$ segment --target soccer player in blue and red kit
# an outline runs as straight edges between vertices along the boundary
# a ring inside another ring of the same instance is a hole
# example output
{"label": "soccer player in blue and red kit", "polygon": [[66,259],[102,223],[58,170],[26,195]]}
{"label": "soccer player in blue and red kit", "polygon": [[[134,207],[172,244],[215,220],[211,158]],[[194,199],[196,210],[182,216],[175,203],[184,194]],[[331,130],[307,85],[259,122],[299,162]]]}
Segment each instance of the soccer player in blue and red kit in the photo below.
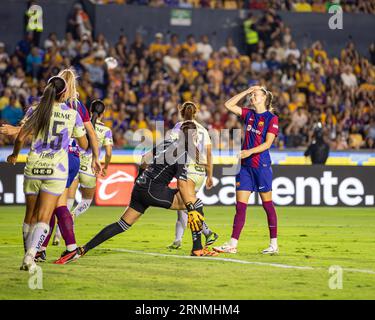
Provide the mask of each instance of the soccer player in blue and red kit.
{"label": "soccer player in blue and red kit", "polygon": [[[244,124],[245,135],[240,155],[241,161],[241,167],[239,172],[236,177],[236,213],[234,220],[231,240],[222,246],[213,248],[216,252],[236,253],[238,240],[246,219],[246,210],[249,198],[252,192],[259,192],[267,217],[270,236],[270,244],[268,248],[262,251],[263,254],[273,254],[278,252],[277,235],[277,215],[272,200],[272,170],[269,149],[278,133],[278,117],[272,113],[272,103],[273,97],[272,93],[263,87],[257,86],[253,86],[230,99],[225,103],[225,107],[230,111],[241,117]],[[238,103],[250,94],[251,109],[238,107]]]}

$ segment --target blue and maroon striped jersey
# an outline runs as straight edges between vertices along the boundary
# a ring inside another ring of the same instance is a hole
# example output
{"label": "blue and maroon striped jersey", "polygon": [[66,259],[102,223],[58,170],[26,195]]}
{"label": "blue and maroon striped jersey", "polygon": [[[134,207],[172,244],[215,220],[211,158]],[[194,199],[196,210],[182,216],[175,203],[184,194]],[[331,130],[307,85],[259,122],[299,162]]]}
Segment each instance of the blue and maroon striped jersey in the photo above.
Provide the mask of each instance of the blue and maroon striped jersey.
{"label": "blue and maroon striped jersey", "polygon": [[[90,115],[87,109],[81,101],[77,100],[75,102],[69,101],[66,103],[68,104],[70,108],[74,109],[78,112],[82,119],[83,123],[91,121],[90,120]],[[76,139],[71,139],[69,146],[69,153],[72,153],[79,157],[80,153],[79,148],[75,140]]]}
{"label": "blue and maroon striped jersey", "polygon": [[[242,108],[242,113],[241,118],[244,122],[244,127],[245,133],[244,140],[242,146],[242,150],[250,149],[258,146],[265,142],[267,133],[274,133],[277,137],[278,131],[278,117],[272,113],[268,111],[261,113],[256,113],[254,110],[246,108]],[[271,165],[271,161],[270,157],[269,150],[266,150],[260,153],[251,155],[250,157],[241,160],[241,164],[244,166],[248,166],[256,168],[263,167],[267,167]]]}

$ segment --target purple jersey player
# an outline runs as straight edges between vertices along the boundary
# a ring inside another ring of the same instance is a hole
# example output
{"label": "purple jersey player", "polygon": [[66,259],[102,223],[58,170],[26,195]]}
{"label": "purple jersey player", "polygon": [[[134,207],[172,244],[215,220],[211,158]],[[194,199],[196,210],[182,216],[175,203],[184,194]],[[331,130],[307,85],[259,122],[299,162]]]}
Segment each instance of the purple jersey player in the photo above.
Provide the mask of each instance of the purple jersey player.
{"label": "purple jersey player", "polygon": [[[245,223],[246,214],[246,210],[249,198],[252,192],[259,192],[267,217],[270,235],[270,244],[268,248],[262,251],[263,254],[273,254],[278,252],[277,237],[277,218],[275,209],[272,200],[272,173],[269,149],[278,133],[278,117],[272,113],[272,101],[273,97],[271,92],[260,86],[254,86],[232,98],[225,103],[225,107],[230,111],[240,116],[244,124],[244,129],[245,133],[240,155],[241,159],[241,167],[239,172],[236,177],[236,214],[234,220],[232,234],[230,242],[213,249],[219,252],[232,253],[236,253],[238,240],[243,227]],[[250,95],[252,109],[243,108],[237,105],[246,95]]]}

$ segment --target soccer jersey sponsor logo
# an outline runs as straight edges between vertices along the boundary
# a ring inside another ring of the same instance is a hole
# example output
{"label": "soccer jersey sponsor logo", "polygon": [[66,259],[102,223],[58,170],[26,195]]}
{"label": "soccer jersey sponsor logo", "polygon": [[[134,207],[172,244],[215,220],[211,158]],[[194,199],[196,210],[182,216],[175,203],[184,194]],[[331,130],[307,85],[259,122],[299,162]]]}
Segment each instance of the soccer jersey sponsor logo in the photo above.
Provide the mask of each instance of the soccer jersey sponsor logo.
{"label": "soccer jersey sponsor logo", "polygon": [[53,115],[56,118],[61,119],[70,120],[71,114],[67,113],[63,113],[61,112],[55,111]]}
{"label": "soccer jersey sponsor logo", "polygon": [[261,135],[261,131],[256,129],[252,127],[253,126],[249,124],[247,127],[247,131],[250,131],[259,135]]}

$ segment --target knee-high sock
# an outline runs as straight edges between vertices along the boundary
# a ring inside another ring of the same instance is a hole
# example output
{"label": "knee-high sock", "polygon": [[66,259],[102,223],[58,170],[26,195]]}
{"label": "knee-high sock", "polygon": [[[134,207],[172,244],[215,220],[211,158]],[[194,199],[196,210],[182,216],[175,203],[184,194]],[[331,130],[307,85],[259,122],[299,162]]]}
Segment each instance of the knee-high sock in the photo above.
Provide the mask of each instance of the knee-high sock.
{"label": "knee-high sock", "polygon": [[102,243],[118,234],[123,232],[129,229],[132,226],[127,223],[121,218],[119,221],[107,226],[104,228],[93,238],[86,244],[83,247],[85,252],[86,252],[94,248]]}
{"label": "knee-high sock", "polygon": [[175,227],[175,241],[181,241],[185,231],[187,224],[187,218],[188,218],[186,210],[178,210],[177,213],[178,216]]}
{"label": "knee-high sock", "polygon": [[263,207],[267,215],[268,226],[269,228],[270,238],[273,239],[277,238],[277,217],[275,209],[272,201],[265,201],[267,202],[263,202]]}
{"label": "knee-high sock", "polygon": [[22,228],[23,239],[24,251],[26,253],[28,249],[28,239],[31,233],[31,229],[30,225],[24,222]]}
{"label": "knee-high sock", "polygon": [[28,236],[26,240],[27,250],[30,249],[32,240],[32,234],[36,226],[36,223],[32,223],[34,224],[30,224],[30,227]]}
{"label": "knee-high sock", "polygon": [[193,248],[192,250],[201,250],[203,247],[201,241],[201,235],[202,231],[192,231]]}
{"label": "knee-high sock", "polygon": [[238,240],[246,220],[246,212],[247,204],[246,204],[242,202],[237,202],[236,207],[236,213],[234,219],[233,225],[232,234],[231,238]]}
{"label": "knee-high sock", "polygon": [[71,211],[73,207],[75,200],[75,199],[68,198],[67,201],[67,207],[69,211]]}
{"label": "knee-high sock", "polygon": [[212,232],[209,228],[206,222],[204,221],[203,220],[202,227],[202,232],[206,237],[210,235]]}
{"label": "knee-high sock", "polygon": [[76,217],[77,217],[82,214],[89,209],[89,208],[91,204],[93,199],[85,199],[83,198],[82,200],[75,208],[72,212],[75,216]]}
{"label": "knee-high sock", "polygon": [[27,252],[35,257],[36,252],[39,250],[43,243],[49,232],[49,225],[46,223],[42,222],[38,222],[35,226],[31,238],[31,243],[30,247]]}
{"label": "knee-high sock", "polygon": [[48,245],[54,228],[56,220],[55,216],[55,212],[54,211],[50,220],[49,227],[50,227],[49,232],[40,249],[40,251],[42,251],[46,249]]}
{"label": "knee-high sock", "polygon": [[54,238],[59,239],[61,238],[61,233],[60,229],[58,225],[56,225],[55,234]]}
{"label": "knee-high sock", "polygon": [[[202,224],[202,232],[206,237],[210,235],[212,232],[205,221],[203,221]],[[199,198],[194,205],[195,207],[196,205],[196,210],[204,216],[203,209],[203,203]]]}
{"label": "knee-high sock", "polygon": [[71,251],[77,248],[76,243],[74,231],[74,227],[73,220],[71,214],[66,206],[62,206],[55,209],[56,215],[58,221],[58,225],[61,232],[61,234],[64,240],[68,251]]}
{"label": "knee-high sock", "polygon": [[[201,237],[202,231],[192,231],[193,246],[193,250],[201,250],[203,247],[201,241]],[[199,199],[198,198],[194,204],[194,206],[195,210],[199,212],[200,214],[204,216],[203,207],[203,202]]]}

